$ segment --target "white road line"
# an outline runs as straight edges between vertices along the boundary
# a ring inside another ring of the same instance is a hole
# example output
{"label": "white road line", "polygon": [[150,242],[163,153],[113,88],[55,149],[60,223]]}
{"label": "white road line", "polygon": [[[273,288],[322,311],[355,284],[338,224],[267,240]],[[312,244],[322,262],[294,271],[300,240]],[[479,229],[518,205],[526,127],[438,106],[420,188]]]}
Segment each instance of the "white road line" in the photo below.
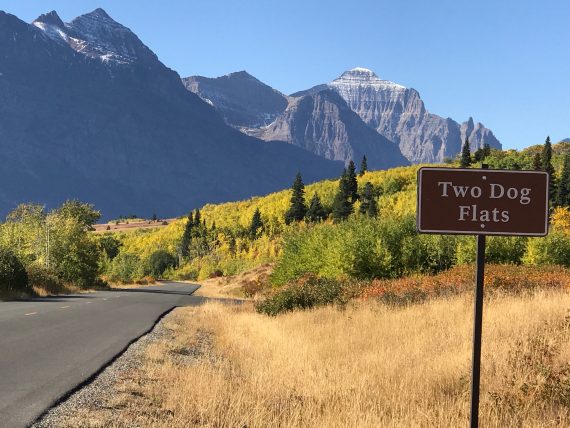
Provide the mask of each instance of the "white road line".
{"label": "white road line", "polygon": [[35,315],[38,313],[36,312],[29,312],[31,313],[26,313],[25,316]]}
{"label": "white road line", "polygon": [[105,300],[105,301],[109,299],[105,298],[101,299],[104,300]]}
{"label": "white road line", "polygon": [[60,309],[70,308],[70,306],[63,306],[59,308],[62,308]]}
{"label": "white road line", "polygon": [[84,303],[86,304],[90,304],[93,302],[88,301],[86,302]]}

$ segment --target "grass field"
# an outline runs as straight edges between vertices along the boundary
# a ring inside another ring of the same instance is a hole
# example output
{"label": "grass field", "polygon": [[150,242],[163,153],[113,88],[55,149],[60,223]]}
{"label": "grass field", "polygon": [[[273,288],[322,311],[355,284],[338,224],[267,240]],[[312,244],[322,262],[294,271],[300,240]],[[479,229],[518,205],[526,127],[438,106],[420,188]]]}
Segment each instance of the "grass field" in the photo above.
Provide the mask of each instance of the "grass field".
{"label": "grass field", "polygon": [[[108,396],[96,398],[95,403],[78,411],[67,426],[240,427],[394,427],[398,426],[459,427],[468,425],[472,314],[472,299],[468,293],[403,307],[386,306],[373,300],[355,302],[343,311],[331,307],[270,317],[256,314],[250,304],[235,306],[213,303],[195,308],[180,308],[166,321],[168,334],[148,347],[140,367],[125,373]],[[560,289],[521,295],[495,295],[485,302],[482,363],[481,427],[570,426],[570,294]]]}

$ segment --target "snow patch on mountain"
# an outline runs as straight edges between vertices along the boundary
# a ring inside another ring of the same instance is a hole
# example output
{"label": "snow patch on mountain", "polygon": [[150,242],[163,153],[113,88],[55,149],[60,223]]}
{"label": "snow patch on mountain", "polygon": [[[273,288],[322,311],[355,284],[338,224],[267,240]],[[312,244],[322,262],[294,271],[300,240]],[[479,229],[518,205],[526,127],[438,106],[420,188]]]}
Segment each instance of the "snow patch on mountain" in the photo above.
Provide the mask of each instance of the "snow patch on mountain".
{"label": "snow patch on mountain", "polygon": [[328,84],[339,91],[349,91],[360,86],[364,86],[380,90],[397,90],[402,91],[407,90],[405,86],[396,83],[388,80],[381,79],[371,70],[361,67],[357,67],[350,70],[346,71],[338,78]]}
{"label": "snow patch on mountain", "polygon": [[42,15],[32,23],[48,37],[59,42],[66,43],[77,52],[92,58],[98,59],[105,63],[124,65],[132,64],[138,61],[158,60],[155,54],[143,44],[140,40],[131,30],[115,21],[103,10],[103,9],[99,8],[92,12],[78,17],[68,23],[63,23],[55,11]]}

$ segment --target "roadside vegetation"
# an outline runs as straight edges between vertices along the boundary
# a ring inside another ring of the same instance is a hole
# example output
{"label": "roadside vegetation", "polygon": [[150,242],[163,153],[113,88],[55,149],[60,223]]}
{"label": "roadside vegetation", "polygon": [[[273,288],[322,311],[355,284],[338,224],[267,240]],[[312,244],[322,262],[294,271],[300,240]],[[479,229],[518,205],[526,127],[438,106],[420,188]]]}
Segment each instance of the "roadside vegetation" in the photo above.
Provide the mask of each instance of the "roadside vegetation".
{"label": "roadside vegetation", "polygon": [[[159,229],[99,234],[96,239],[100,249],[99,272],[107,281],[130,282],[156,277],[201,281],[208,296],[252,298],[241,305],[214,303],[178,309],[164,321],[165,330],[147,347],[141,359],[118,375],[111,394],[105,393],[61,421],[60,426],[154,426],[158,427],[291,426],[466,426],[469,415],[470,374],[475,238],[466,236],[418,235],[415,229],[416,166],[369,172],[364,159],[359,168],[351,162],[338,180],[329,180],[305,186],[300,174],[293,178],[292,189],[240,202],[205,206]],[[482,426],[570,426],[570,328],[568,312],[570,305],[570,145],[551,145],[549,139],[545,144],[517,152],[482,148],[471,154],[468,144],[451,166],[476,167],[485,162],[492,168],[535,169],[551,173],[551,230],[547,238],[489,237],[487,245],[486,296],[484,322],[481,421]]]}
{"label": "roadside vegetation", "polygon": [[[178,309],[164,321],[166,329],[146,350],[141,361],[116,375],[117,381],[110,391],[100,393],[84,407],[73,411],[58,427],[86,426],[221,427],[316,427],[402,427],[459,427],[468,425],[472,328],[472,301],[471,292],[410,305],[387,305],[375,299],[353,302],[342,311],[332,306],[283,314],[276,318],[258,314],[248,304],[236,306],[217,303]],[[565,427],[570,425],[569,399],[570,395],[570,342],[568,313],[570,298],[567,289],[554,288],[529,294],[495,293],[485,302],[480,426],[504,427],[539,426]]]}

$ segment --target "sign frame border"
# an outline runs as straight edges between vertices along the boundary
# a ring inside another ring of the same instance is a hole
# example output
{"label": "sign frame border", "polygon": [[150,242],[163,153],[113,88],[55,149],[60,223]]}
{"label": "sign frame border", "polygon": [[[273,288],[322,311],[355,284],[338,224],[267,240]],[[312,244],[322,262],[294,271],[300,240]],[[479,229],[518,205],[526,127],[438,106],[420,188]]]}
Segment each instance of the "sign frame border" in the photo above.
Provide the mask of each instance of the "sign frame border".
{"label": "sign frame border", "polygon": [[[544,237],[548,235],[549,231],[549,213],[550,209],[549,204],[549,200],[550,178],[548,173],[543,171],[525,170],[508,170],[494,169],[472,168],[450,168],[422,166],[417,170],[416,221],[416,230],[418,233],[429,234],[454,235],[478,235],[501,236],[517,236]],[[423,170],[454,171],[476,171],[496,173],[506,173],[510,174],[517,173],[529,173],[546,175],[546,185],[547,189],[546,194],[546,216],[544,233],[527,233],[505,232],[489,232],[488,230],[476,231],[439,230],[425,230],[421,229],[421,179]]]}

